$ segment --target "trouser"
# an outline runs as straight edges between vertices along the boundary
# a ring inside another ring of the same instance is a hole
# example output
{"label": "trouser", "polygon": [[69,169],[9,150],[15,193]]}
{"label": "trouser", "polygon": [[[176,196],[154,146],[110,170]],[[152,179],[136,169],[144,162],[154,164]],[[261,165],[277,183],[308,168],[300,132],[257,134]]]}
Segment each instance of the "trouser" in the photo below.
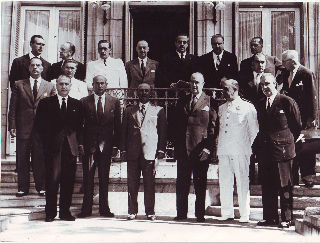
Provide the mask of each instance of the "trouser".
{"label": "trouser", "polygon": [[102,214],[110,212],[110,209],[108,203],[108,192],[109,176],[111,161],[111,153],[105,151],[101,152],[98,148],[93,154],[94,163],[92,163],[91,158],[92,154],[85,154],[83,161],[83,168],[85,177],[83,178],[84,180],[83,187],[84,185],[84,194],[82,208],[82,212],[88,214],[92,213],[93,198],[94,190],[94,180],[95,170],[98,166],[99,188],[99,213]]}
{"label": "trouser", "polygon": [[70,208],[72,201],[72,196],[74,184],[76,168],[76,157],[72,155],[68,141],[65,136],[62,146],[61,150],[56,153],[47,153],[46,156],[46,204],[45,208],[46,216],[51,217],[55,217],[57,214],[57,194],[60,186],[60,195],[59,204],[60,209],[59,216],[66,216],[70,215]]}
{"label": "trouser", "polygon": [[220,190],[221,212],[221,217],[233,218],[234,216],[233,198],[234,176],[236,177],[236,181],[239,207],[240,216],[249,219],[250,209],[250,202],[249,179],[249,171],[250,155],[241,155],[233,156],[223,155],[219,157],[219,184]]}
{"label": "trouser", "polygon": [[155,160],[145,160],[142,154],[137,160],[132,160],[128,159],[127,166],[127,174],[128,196],[128,214],[138,214],[138,204],[137,200],[140,182],[141,171],[143,176],[144,194],[144,199],[145,211],[146,215],[151,215],[155,214],[154,208],[155,202],[155,187],[154,170],[154,166]]}
{"label": "trouser", "polygon": [[31,163],[33,170],[33,174],[35,185],[36,190],[38,191],[44,190],[45,186],[45,166],[43,146],[37,134],[33,133],[30,139],[21,139],[17,138],[16,143],[17,141],[16,148],[17,153],[16,158],[17,162],[18,182],[18,191],[22,191],[28,193],[30,185],[30,153],[31,155]]}
{"label": "trouser", "polygon": [[278,208],[278,194],[280,194],[280,198],[281,218],[282,221],[291,221],[292,219],[293,202],[292,185],[292,160],[281,162],[269,160],[266,157],[262,162],[261,167],[262,173],[262,193],[263,215],[263,219],[268,220],[274,220],[279,223]]}
{"label": "trouser", "polygon": [[204,217],[205,213],[205,203],[207,180],[207,173],[209,165],[207,161],[200,161],[196,159],[193,160],[189,158],[186,158],[182,160],[178,159],[177,162],[177,170],[176,193],[176,197],[177,217],[187,217],[188,209],[188,197],[190,188],[191,174],[193,172],[193,180],[196,197],[195,208],[195,215],[198,219]]}

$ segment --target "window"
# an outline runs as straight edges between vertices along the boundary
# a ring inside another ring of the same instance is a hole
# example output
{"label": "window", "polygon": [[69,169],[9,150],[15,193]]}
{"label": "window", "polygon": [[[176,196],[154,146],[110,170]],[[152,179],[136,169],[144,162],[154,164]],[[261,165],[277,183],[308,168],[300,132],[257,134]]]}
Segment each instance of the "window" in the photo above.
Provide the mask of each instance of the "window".
{"label": "window", "polygon": [[21,6],[21,27],[19,35],[18,51],[20,56],[29,52],[30,48],[29,42],[32,35],[38,34],[43,36],[46,44],[42,56],[51,63],[57,62],[59,59],[59,49],[60,45],[67,41],[71,42],[76,46],[76,50],[74,58],[77,60],[82,61],[82,35],[81,12],[80,7],[50,7],[28,6]]}
{"label": "window", "polygon": [[239,23],[238,46],[238,55],[239,61],[251,56],[250,46],[249,46],[251,38],[256,36],[260,36],[263,38],[264,42],[263,52],[268,55],[277,56],[281,61],[281,55],[283,51],[290,49],[300,50],[300,21],[299,8],[261,8],[239,8]]}

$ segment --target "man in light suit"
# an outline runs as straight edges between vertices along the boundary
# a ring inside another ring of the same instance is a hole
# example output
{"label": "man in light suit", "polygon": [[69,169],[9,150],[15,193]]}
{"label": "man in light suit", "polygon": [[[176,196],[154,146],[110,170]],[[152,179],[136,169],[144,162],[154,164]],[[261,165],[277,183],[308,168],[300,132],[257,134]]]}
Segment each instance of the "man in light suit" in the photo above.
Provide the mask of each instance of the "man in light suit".
{"label": "man in light suit", "polygon": [[45,80],[51,81],[50,80],[48,74],[49,69],[51,64],[41,57],[42,52],[45,45],[43,37],[40,35],[33,35],[31,38],[30,43],[31,51],[27,54],[18,58],[14,58],[9,75],[10,87],[12,90],[14,87],[15,81],[19,80],[28,79],[30,75],[29,70],[30,61],[33,57],[37,57],[41,59],[42,63],[43,70],[41,73],[41,77]]}
{"label": "man in light suit", "polygon": [[[252,63],[254,59],[254,56],[259,53],[263,54],[262,49],[263,51],[263,39],[260,37],[253,37],[250,42],[250,46],[251,52],[253,56],[243,60],[240,65],[240,76],[244,76],[253,71],[252,67]],[[265,69],[264,72],[267,73],[271,73],[275,76],[277,76],[278,71],[280,71],[284,69],[280,60],[275,56],[271,56],[265,55],[266,59]]]}
{"label": "man in light suit", "polygon": [[261,164],[262,188],[263,220],[258,222],[258,226],[271,226],[279,224],[278,205],[278,194],[280,194],[281,222],[278,227],[286,228],[292,225],[293,194],[292,193],[293,186],[292,175],[292,161],[295,156],[295,141],[299,136],[301,129],[301,120],[298,106],[294,100],[287,96],[279,94],[276,88],[277,83],[275,78],[272,74],[266,73],[261,77],[261,83],[263,91],[266,97],[260,101],[257,106],[257,110],[259,126],[259,131],[255,148],[258,160]]}
{"label": "man in light suit", "polygon": [[[297,51],[293,50],[287,50],[282,55],[282,60],[283,64],[286,69],[283,73],[283,86],[281,92],[294,99],[298,105],[301,114],[302,126],[303,129],[308,129],[316,126],[317,112],[317,92],[315,86],[315,77],[312,71],[300,64]],[[293,176],[294,184],[299,184],[299,175],[298,170],[300,170],[302,180],[306,187],[313,187],[314,183],[316,159],[316,154],[312,153],[308,154],[303,154],[303,156],[297,156],[294,161],[293,166]]]}
{"label": "man in light suit", "polygon": [[137,199],[140,181],[141,170],[142,171],[144,187],[144,192],[145,212],[149,220],[155,220],[156,218],[154,210],[155,196],[155,183],[154,179],[155,173],[155,159],[162,159],[165,157],[166,141],[166,129],[167,124],[164,110],[162,107],[153,105],[149,101],[151,89],[149,84],[142,83],[138,87],[138,91],[139,103],[125,110],[122,123],[122,137],[121,148],[123,161],[127,161],[127,172],[128,178],[127,182],[128,186],[128,219],[131,220],[135,219],[138,212],[138,206]]}
{"label": "man in light suit", "polygon": [[[79,100],[84,97],[88,96],[88,90],[87,85],[86,83],[75,78],[75,74],[77,70],[78,64],[78,62],[72,59],[69,59],[63,62],[62,70],[63,74],[69,77],[71,81],[72,85],[69,94],[69,96],[78,100]],[[56,84],[56,80],[52,80],[52,83]]]}
{"label": "man in light suit", "polygon": [[125,67],[127,74],[129,86],[129,88],[136,88],[142,83],[146,83],[150,85],[152,89],[153,88],[155,84],[156,73],[159,65],[159,62],[158,62],[147,57],[148,51],[149,53],[149,48],[148,44],[145,40],[141,40],[137,42],[136,50],[138,54],[138,58],[135,59],[126,63]]}
{"label": "man in light suit", "polygon": [[122,59],[117,59],[110,57],[110,54],[112,49],[111,42],[106,40],[100,40],[98,43],[98,50],[100,58],[94,61],[89,61],[87,65],[86,76],[86,81],[89,88],[92,88],[92,81],[95,76],[100,75],[105,76],[108,80],[108,88],[128,88],[128,83],[126,71]]}
{"label": "man in light suit", "polygon": [[30,60],[29,70],[30,78],[16,81],[12,91],[8,115],[9,129],[10,135],[17,138],[16,149],[17,157],[16,155],[18,172],[18,190],[17,197],[21,197],[28,194],[30,181],[30,153],[32,156],[32,166],[36,189],[43,197],[45,193],[45,167],[42,144],[39,140],[39,136],[35,130],[34,121],[38,104],[41,99],[55,94],[55,89],[54,85],[42,79],[41,75],[43,68],[41,59],[35,57]]}
{"label": "man in light suit", "polygon": [[74,44],[70,42],[65,42],[67,43],[62,44],[59,51],[60,55],[61,61],[52,64],[49,70],[49,80],[57,79],[62,73],[63,75],[63,67],[64,63],[68,60],[73,60],[77,63],[77,69],[74,75],[75,78],[79,80],[84,81],[85,77],[85,65],[80,62],[74,60],[73,58],[74,55],[76,50]]}
{"label": "man in light suit", "polygon": [[93,84],[94,94],[81,99],[84,117],[84,139],[81,145],[84,149],[83,167],[84,173],[84,194],[81,212],[78,216],[79,218],[83,218],[91,216],[92,210],[94,187],[94,178],[96,166],[98,167],[99,185],[99,212],[101,216],[108,217],[114,217],[108,205],[108,191],[109,175],[112,155],[116,154],[119,147],[121,123],[121,116],[120,103],[118,99],[106,94],[107,84],[107,80],[104,76],[98,75],[93,78]]}
{"label": "man in light suit", "polygon": [[82,110],[80,101],[68,96],[72,84],[69,77],[62,75],[57,80],[56,86],[58,94],[41,100],[38,107],[35,120],[35,126],[40,135],[42,142],[44,146],[46,162],[46,204],[45,209],[46,215],[45,222],[52,222],[57,214],[57,195],[60,184],[59,213],[59,219],[73,222],[76,218],[71,215],[70,208],[72,202],[72,198],[76,167],[76,158],[79,153],[78,145],[82,139]]}
{"label": "man in light suit", "polygon": [[234,177],[236,178],[237,189],[240,218],[239,222],[244,223],[249,221],[250,209],[249,173],[250,157],[252,153],[251,147],[259,130],[256,110],[252,104],[240,98],[239,93],[239,85],[237,81],[233,80],[222,81],[222,85],[227,102],[219,106],[218,116],[219,120],[219,133],[217,147],[217,155],[219,159],[219,179],[221,210],[221,220],[233,219],[234,217],[233,197]]}
{"label": "man in light suit", "polygon": [[216,121],[217,116],[212,104],[213,100],[202,91],[204,84],[204,79],[202,73],[192,73],[190,80],[191,94],[186,96],[182,96],[178,101],[174,112],[175,116],[172,120],[173,124],[174,137],[175,155],[177,159],[177,180],[176,184],[177,210],[177,216],[174,220],[183,220],[187,218],[188,208],[188,196],[190,187],[191,175],[193,172],[193,181],[196,195],[195,214],[198,222],[204,222],[206,189],[207,179],[207,172],[209,165],[209,156],[214,154]]}
{"label": "man in light suit", "polygon": [[221,87],[220,83],[222,79],[233,79],[238,80],[238,71],[237,58],[234,54],[224,50],[224,37],[220,34],[215,34],[211,39],[212,51],[199,57],[195,67],[195,71],[201,72],[203,75],[206,82],[205,87],[208,88],[217,88]]}

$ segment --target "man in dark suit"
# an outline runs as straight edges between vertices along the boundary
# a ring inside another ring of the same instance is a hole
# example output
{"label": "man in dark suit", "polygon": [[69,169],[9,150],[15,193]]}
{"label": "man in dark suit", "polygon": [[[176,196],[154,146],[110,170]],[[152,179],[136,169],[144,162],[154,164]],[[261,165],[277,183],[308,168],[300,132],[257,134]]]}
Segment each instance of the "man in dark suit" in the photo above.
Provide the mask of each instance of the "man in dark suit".
{"label": "man in dark suit", "polygon": [[[295,100],[298,105],[301,114],[302,126],[303,129],[308,129],[316,126],[317,112],[317,92],[315,86],[315,78],[313,72],[300,64],[297,51],[293,50],[287,50],[282,55],[282,62],[286,69],[283,73],[283,83],[282,92]],[[293,164],[293,173],[294,183],[299,185],[299,175],[298,171],[300,167],[301,178],[304,184],[308,187],[312,187],[314,183],[313,182],[315,175],[316,155],[313,153],[310,154],[296,157]]]}
{"label": "man in dark suit", "polygon": [[30,60],[29,68],[30,78],[16,81],[12,91],[8,114],[9,130],[12,137],[17,137],[16,150],[16,156],[18,172],[18,190],[17,197],[21,197],[28,194],[30,181],[30,154],[32,155],[32,159],[31,159],[35,184],[36,189],[40,195],[44,196],[45,192],[45,164],[42,144],[39,140],[39,136],[34,127],[34,119],[36,114],[36,110],[40,100],[44,98],[55,94],[55,89],[54,85],[42,79],[41,75],[43,68],[41,59],[35,57]]}
{"label": "man in dark suit", "polygon": [[33,57],[37,57],[41,59],[42,63],[43,70],[41,73],[41,77],[45,80],[51,81],[50,80],[48,76],[48,71],[50,67],[51,64],[45,60],[41,57],[42,52],[45,45],[43,37],[40,35],[33,35],[31,38],[30,42],[31,52],[23,56],[14,59],[11,68],[9,76],[10,86],[11,89],[15,88],[14,87],[15,81],[19,80],[28,79],[30,75],[29,70],[30,61]]}
{"label": "man in dark suit", "polygon": [[211,39],[212,51],[199,57],[195,69],[197,71],[202,73],[206,82],[205,87],[208,88],[219,88],[221,87],[220,83],[221,79],[233,79],[238,80],[238,72],[237,57],[233,54],[225,50],[224,49],[224,37],[220,34],[215,34]]}
{"label": "man in dark suit", "polygon": [[[62,60],[56,63],[53,63],[49,70],[49,78],[50,80],[57,79],[62,73],[63,75],[63,65],[65,61],[70,59],[74,60],[73,57],[76,49],[75,48],[74,44],[70,42],[67,42],[61,45],[59,53],[60,53],[60,57]],[[76,61],[77,63],[77,69],[74,77],[79,80],[84,81],[86,74],[86,70],[85,65],[80,62]]]}
{"label": "man in dark suit", "polygon": [[[245,74],[250,73],[253,71],[252,66],[253,68],[252,63],[254,59],[254,56],[259,53],[262,53],[263,45],[263,39],[260,37],[255,37],[251,39],[250,44],[251,54],[252,52],[253,56],[243,60],[240,65],[240,76],[247,75]],[[277,76],[278,71],[280,71],[284,69],[282,65],[280,60],[275,56],[271,56],[265,55],[266,59],[265,69],[264,72],[267,73],[271,73],[275,76]]]}
{"label": "man in dark suit", "polygon": [[147,57],[148,51],[149,53],[149,48],[148,44],[145,40],[141,40],[137,42],[136,50],[138,54],[138,58],[135,59],[126,63],[125,67],[128,79],[128,82],[129,88],[136,88],[142,83],[147,83],[153,88],[155,84],[155,80],[156,74],[159,64],[160,63]]}
{"label": "man in dark suit", "polygon": [[128,219],[130,220],[135,219],[138,212],[138,205],[137,200],[141,171],[143,176],[144,192],[145,211],[147,218],[152,221],[156,219],[154,208],[155,198],[155,183],[154,179],[156,166],[155,159],[159,160],[165,158],[167,123],[165,113],[162,107],[154,105],[149,102],[151,91],[150,85],[144,83],[139,85],[137,93],[139,98],[139,104],[127,108],[124,113],[122,124],[122,132],[121,153],[123,161],[127,161],[128,207]]}
{"label": "man in dark suit", "polygon": [[258,119],[259,125],[259,132],[255,148],[258,159],[261,164],[262,188],[263,220],[258,222],[258,226],[271,226],[279,223],[278,208],[278,194],[280,194],[281,222],[278,227],[289,227],[292,223],[293,196],[292,193],[293,184],[292,179],[292,161],[295,156],[295,141],[300,134],[301,126],[301,120],[299,110],[297,105],[293,99],[284,95],[279,94],[276,88],[277,82],[272,74],[267,73],[262,76],[260,83],[266,98],[262,99],[257,106]]}
{"label": "man in dark suit", "polygon": [[108,205],[108,191],[109,175],[112,155],[116,153],[118,150],[120,138],[121,120],[121,116],[120,103],[118,99],[107,94],[106,95],[107,84],[107,80],[103,75],[98,75],[93,78],[93,86],[94,94],[81,99],[84,117],[84,140],[81,146],[83,146],[85,152],[83,160],[84,180],[84,197],[81,212],[78,216],[79,218],[83,218],[91,216],[92,210],[94,187],[94,176],[96,167],[98,167],[99,185],[99,212],[101,216],[108,217],[114,217],[114,214],[110,212],[110,209]]}
{"label": "man in dark suit", "polygon": [[172,83],[177,83],[179,80],[188,81],[192,72],[192,68],[196,58],[194,55],[187,53],[188,43],[189,45],[189,39],[187,34],[177,34],[175,41],[175,45],[176,51],[168,53],[162,58],[160,62],[158,75],[156,79],[156,88],[169,88]]}
{"label": "man in dark suit", "polygon": [[212,106],[212,99],[202,91],[204,84],[204,79],[202,73],[192,73],[190,80],[191,94],[182,97],[178,100],[175,111],[175,119],[172,120],[174,129],[171,129],[175,132],[174,137],[175,155],[177,159],[177,180],[176,184],[177,210],[177,216],[174,220],[183,220],[187,218],[188,208],[188,196],[190,187],[191,173],[193,173],[193,181],[196,195],[195,214],[198,222],[204,222],[206,189],[207,177],[207,172],[209,164],[209,156],[214,153],[216,121],[217,115]]}
{"label": "man in dark suit", "polygon": [[74,221],[75,219],[70,212],[76,168],[76,158],[79,152],[78,145],[81,141],[82,117],[82,110],[80,101],[68,96],[71,86],[71,81],[69,77],[62,75],[57,79],[56,87],[58,95],[46,98],[40,101],[37,111],[35,121],[36,128],[40,135],[45,148],[46,168],[46,204],[45,208],[46,216],[45,222],[52,222],[57,214],[57,195],[60,184],[59,215],[60,220]]}

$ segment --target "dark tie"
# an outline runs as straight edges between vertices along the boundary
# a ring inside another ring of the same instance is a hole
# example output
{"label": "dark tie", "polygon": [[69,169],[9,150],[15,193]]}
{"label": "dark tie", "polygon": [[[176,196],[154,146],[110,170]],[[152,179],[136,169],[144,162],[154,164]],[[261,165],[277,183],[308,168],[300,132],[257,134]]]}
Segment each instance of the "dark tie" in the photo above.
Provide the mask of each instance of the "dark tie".
{"label": "dark tie", "polygon": [[64,116],[67,112],[66,99],[66,98],[63,97],[62,100],[61,111]]}
{"label": "dark tie", "polygon": [[220,66],[221,60],[219,54],[217,57],[217,66],[216,64],[217,68]]}
{"label": "dark tie", "polygon": [[33,92],[33,96],[35,101],[36,100],[38,92],[38,87],[37,82],[38,82],[36,78],[34,81]]}
{"label": "dark tie", "polygon": [[104,59],[104,65],[107,66],[106,61],[106,59]]}
{"label": "dark tie", "polygon": [[192,100],[191,101],[191,107],[190,105],[191,110],[193,110],[198,100],[196,96],[193,96]]}
{"label": "dark tie", "polygon": [[101,121],[103,117],[103,113],[102,100],[101,96],[99,96],[97,107],[97,114],[99,122]]}
{"label": "dark tie", "polygon": [[141,107],[141,112],[143,116],[143,118],[144,118],[146,111],[145,110],[145,106],[143,103]]}
{"label": "dark tie", "polygon": [[267,111],[269,111],[271,107],[270,100],[270,98],[267,98]]}
{"label": "dark tie", "polygon": [[145,67],[143,59],[141,62],[141,67],[142,75],[145,76]]}

